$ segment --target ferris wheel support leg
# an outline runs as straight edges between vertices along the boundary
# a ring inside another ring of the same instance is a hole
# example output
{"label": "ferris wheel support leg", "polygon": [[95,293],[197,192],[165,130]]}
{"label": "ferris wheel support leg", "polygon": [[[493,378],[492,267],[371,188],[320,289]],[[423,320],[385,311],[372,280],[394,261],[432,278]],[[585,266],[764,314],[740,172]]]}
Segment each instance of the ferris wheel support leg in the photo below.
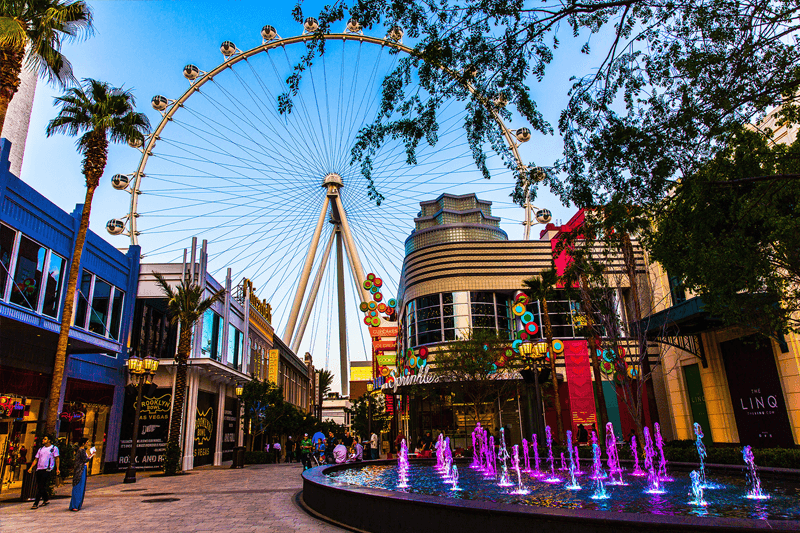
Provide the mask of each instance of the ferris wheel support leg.
{"label": "ferris wheel support leg", "polygon": [[284,332],[283,339],[287,345],[291,345],[291,341],[310,274],[322,230],[324,224],[330,201],[326,195],[311,242],[295,295],[286,328]]}
{"label": "ferris wheel support leg", "polygon": [[319,288],[327,266],[334,238],[335,231],[332,231],[324,250],[323,255],[313,282],[312,287],[301,317],[296,334],[293,339],[291,345],[291,350],[296,354],[298,353],[310,316],[318,294]]}
{"label": "ferris wheel support leg", "polygon": [[337,195],[334,200],[340,219],[341,228],[344,239],[344,243],[351,269],[355,278],[355,282],[362,302],[367,302],[371,300],[371,297],[363,287],[362,283],[366,278],[358,254],[343,205],[341,201],[341,197]]}
{"label": "ferris wheel support leg", "polygon": [[341,225],[338,225],[336,232],[337,254],[337,273],[339,328],[340,362],[341,394],[345,397],[349,395],[348,365],[347,342],[345,311],[344,263],[343,259],[342,236]]}

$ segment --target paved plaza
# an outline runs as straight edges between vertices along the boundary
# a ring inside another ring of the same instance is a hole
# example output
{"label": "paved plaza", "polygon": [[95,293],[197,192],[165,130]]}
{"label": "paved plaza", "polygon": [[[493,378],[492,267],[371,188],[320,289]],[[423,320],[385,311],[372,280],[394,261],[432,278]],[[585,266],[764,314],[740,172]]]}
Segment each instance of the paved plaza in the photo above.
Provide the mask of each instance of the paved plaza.
{"label": "paved plaza", "polygon": [[[0,503],[0,532],[8,533],[57,532],[61,533],[96,532],[210,532],[225,531],[248,532],[340,532],[344,530],[313,518],[296,504],[296,495],[302,489],[301,466],[297,464],[253,465],[241,470],[221,467],[196,469],[187,474],[168,478],[141,474],[135,484],[122,484],[122,474],[91,477],[89,481],[83,509],[77,513],[68,511],[69,498],[54,498],[48,506],[31,511],[31,503],[7,502]],[[57,495],[69,496],[71,484],[58,488]]]}

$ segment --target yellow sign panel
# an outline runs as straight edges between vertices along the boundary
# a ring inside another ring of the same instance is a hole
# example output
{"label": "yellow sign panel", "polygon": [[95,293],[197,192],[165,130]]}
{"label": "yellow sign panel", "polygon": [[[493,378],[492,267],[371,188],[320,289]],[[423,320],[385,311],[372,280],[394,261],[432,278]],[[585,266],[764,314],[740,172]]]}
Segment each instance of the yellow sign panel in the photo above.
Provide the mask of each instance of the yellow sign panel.
{"label": "yellow sign panel", "polygon": [[372,366],[363,366],[355,367],[351,366],[350,371],[350,381],[368,381],[372,380]]}
{"label": "yellow sign panel", "polygon": [[396,353],[392,352],[390,353],[384,353],[377,356],[376,358],[379,365],[392,365],[392,366],[396,364]]}
{"label": "yellow sign panel", "polygon": [[278,384],[278,373],[279,361],[280,353],[278,349],[270,349],[269,352],[268,380],[274,383]]}

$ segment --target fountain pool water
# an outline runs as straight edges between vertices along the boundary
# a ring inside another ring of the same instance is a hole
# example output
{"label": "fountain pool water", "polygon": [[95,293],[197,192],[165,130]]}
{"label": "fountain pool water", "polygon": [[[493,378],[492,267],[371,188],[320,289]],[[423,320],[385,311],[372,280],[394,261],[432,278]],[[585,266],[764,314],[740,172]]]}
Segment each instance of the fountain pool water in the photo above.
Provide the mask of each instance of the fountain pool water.
{"label": "fountain pool water", "polygon": [[[769,493],[770,499],[752,499],[745,497],[749,488],[743,476],[722,474],[714,477],[720,488],[713,491],[713,497],[705,507],[692,502],[693,486],[689,473],[677,471],[674,466],[670,475],[676,480],[668,484],[668,492],[661,494],[646,494],[648,485],[645,479],[626,476],[629,486],[604,486],[609,499],[593,500],[593,489],[570,490],[563,484],[550,484],[528,477],[523,480],[529,494],[511,494],[516,487],[502,488],[490,480],[486,480],[480,471],[469,468],[459,468],[458,486],[463,490],[452,491],[452,481],[446,483],[436,471],[433,463],[411,462],[405,476],[414,483],[399,492],[438,496],[463,500],[484,501],[549,508],[596,510],[657,515],[745,518],[779,520],[800,520],[800,502],[796,496],[800,491],[800,484],[784,478],[771,478],[760,481],[762,493]],[[380,465],[366,464],[333,472],[325,476],[335,485],[342,484],[394,490],[399,480],[399,473],[395,464]]]}

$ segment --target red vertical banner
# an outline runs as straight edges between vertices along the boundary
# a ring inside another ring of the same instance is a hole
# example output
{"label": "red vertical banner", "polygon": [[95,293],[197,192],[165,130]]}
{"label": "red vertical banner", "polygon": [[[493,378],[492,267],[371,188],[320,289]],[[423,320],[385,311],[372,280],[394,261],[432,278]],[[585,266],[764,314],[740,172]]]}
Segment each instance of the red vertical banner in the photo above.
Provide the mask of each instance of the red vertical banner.
{"label": "red vertical banner", "polygon": [[579,341],[564,341],[564,354],[571,412],[570,425],[574,435],[578,424],[582,424],[588,428],[596,422],[596,413],[591,371],[591,362],[589,357],[587,340]]}

